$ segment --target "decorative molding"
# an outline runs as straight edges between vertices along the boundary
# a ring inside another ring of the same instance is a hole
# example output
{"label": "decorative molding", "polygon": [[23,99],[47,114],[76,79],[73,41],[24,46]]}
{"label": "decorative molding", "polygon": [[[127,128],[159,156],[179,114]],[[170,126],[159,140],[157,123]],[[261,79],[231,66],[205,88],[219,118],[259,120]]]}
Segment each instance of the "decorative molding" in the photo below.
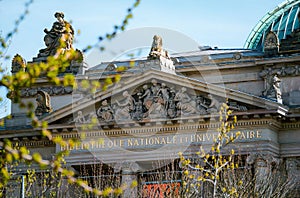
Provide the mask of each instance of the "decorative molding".
{"label": "decorative molding", "polygon": [[17,140],[18,146],[25,146],[29,148],[41,147],[48,146],[55,146],[55,145],[52,141],[46,140],[36,140],[32,141],[29,140],[25,141],[18,141]]}
{"label": "decorative molding", "polygon": [[[128,125],[127,128],[117,129],[119,128],[112,128],[100,129],[96,128],[87,130],[81,130],[81,127],[83,127],[86,125],[79,125],[73,126],[73,130],[70,130],[70,132],[60,132],[56,129],[49,129],[53,134],[55,136],[61,136],[66,139],[71,138],[80,138],[80,134],[79,131],[85,132],[86,138],[90,138],[97,137],[105,135],[106,136],[115,136],[143,134],[144,135],[156,133],[154,134],[161,134],[172,133],[177,131],[186,132],[193,131],[198,132],[205,131],[209,129],[217,129],[219,126],[219,122],[215,121],[210,123],[189,123],[187,118],[186,123],[173,123],[169,125],[167,123],[163,125],[144,126],[141,128],[140,126]],[[277,126],[276,121],[273,122],[269,119],[257,119],[259,120],[239,121],[236,126],[242,128],[247,126],[251,126],[257,128],[260,126],[266,126],[270,127],[274,125]],[[62,126],[62,128],[66,128],[68,126]],[[100,125],[101,127],[101,122]]]}
{"label": "decorative molding", "polygon": [[299,76],[300,74],[300,66],[298,65],[288,65],[284,66],[270,67],[266,67],[258,74],[263,78],[271,76],[278,75],[280,77],[286,77]]}
{"label": "decorative molding", "polygon": [[282,126],[283,129],[299,129],[300,127],[300,122],[296,122],[298,123],[283,123]]}
{"label": "decorative molding", "polygon": [[21,89],[21,97],[24,98],[31,97],[35,97],[38,92],[38,91],[42,91],[46,92],[51,96],[60,95],[64,95],[71,94],[73,92],[73,88],[69,86],[68,87],[60,86],[52,86],[50,87],[39,87],[25,88]]}
{"label": "decorative molding", "polygon": [[238,53],[233,54],[233,58],[236,60],[240,60],[242,58],[242,54],[238,52]]}

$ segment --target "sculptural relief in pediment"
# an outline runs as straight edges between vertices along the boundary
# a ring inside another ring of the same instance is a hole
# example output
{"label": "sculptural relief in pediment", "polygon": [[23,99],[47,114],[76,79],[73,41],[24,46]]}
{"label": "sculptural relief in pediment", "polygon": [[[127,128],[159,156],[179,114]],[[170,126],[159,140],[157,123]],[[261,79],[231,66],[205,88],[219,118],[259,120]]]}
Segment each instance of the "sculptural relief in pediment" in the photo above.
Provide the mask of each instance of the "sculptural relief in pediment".
{"label": "sculptural relief in pediment", "polygon": [[[134,121],[143,122],[148,122],[152,120],[168,120],[188,117],[193,116],[199,116],[203,115],[216,114],[225,99],[208,93],[201,93],[183,86],[174,85],[163,82],[158,82],[155,78],[150,81],[137,86],[134,90],[125,90],[117,96],[101,100],[95,109],[94,116],[96,115],[99,122],[109,123],[118,122]],[[82,111],[78,111],[77,116],[74,121],[82,124],[91,122],[91,112],[83,115]],[[247,107],[239,104],[238,102],[230,101],[228,103],[231,109],[239,111],[243,111],[247,110]]]}

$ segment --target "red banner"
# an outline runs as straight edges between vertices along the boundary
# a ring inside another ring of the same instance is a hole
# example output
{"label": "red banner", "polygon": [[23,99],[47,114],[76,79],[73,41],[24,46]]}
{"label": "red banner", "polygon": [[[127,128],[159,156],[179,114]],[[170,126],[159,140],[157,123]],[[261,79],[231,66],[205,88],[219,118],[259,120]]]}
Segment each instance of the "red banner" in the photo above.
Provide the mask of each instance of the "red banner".
{"label": "red banner", "polygon": [[175,198],[180,197],[179,188],[180,190],[180,183],[166,183],[164,184],[148,184],[143,186],[143,193],[142,197],[145,198]]}

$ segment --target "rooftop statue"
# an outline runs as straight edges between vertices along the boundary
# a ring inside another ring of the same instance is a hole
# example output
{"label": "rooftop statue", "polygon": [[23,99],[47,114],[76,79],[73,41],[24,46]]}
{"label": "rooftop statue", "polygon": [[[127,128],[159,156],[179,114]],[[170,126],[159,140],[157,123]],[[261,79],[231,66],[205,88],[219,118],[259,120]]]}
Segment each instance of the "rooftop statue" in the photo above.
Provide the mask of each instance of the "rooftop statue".
{"label": "rooftop statue", "polygon": [[139,63],[139,65],[142,70],[152,68],[159,69],[159,70],[164,72],[169,73],[176,75],[175,68],[173,61],[170,57],[167,51],[163,49],[163,44],[161,36],[155,35],[154,34],[151,49],[146,61],[143,61]]}
{"label": "rooftop statue", "polygon": [[156,35],[154,35],[151,49],[149,54],[147,58],[150,59],[157,59],[161,56],[163,56],[165,58],[170,59],[170,58],[167,51],[164,50],[162,46],[163,45],[162,40],[162,38],[160,36]]}
{"label": "rooftop statue", "polygon": [[57,21],[53,23],[52,27],[49,31],[46,27],[43,31],[47,34],[44,36],[44,40],[46,47],[46,48],[40,50],[38,56],[39,57],[45,57],[54,55],[57,53],[58,49],[61,49],[63,53],[65,50],[69,50],[72,49],[73,40],[74,34],[74,30],[70,23],[64,20],[64,14],[61,12],[56,12],[54,16],[57,20]]}

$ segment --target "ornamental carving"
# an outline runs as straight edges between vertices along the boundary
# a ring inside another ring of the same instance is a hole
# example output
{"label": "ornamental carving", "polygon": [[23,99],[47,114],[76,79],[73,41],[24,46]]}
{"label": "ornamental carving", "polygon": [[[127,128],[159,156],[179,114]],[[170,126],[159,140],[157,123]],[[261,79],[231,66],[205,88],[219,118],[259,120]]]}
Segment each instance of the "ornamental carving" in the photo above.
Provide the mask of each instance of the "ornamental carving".
{"label": "ornamental carving", "polygon": [[[192,116],[212,114],[216,114],[218,111],[224,99],[211,94],[205,95],[191,95],[186,87],[176,88],[169,86],[165,83],[159,83],[154,79],[149,83],[143,84],[135,90],[132,95],[128,91],[124,91],[120,99],[113,101],[110,99],[106,99],[100,102],[101,106],[97,108],[95,112],[89,113],[85,115],[79,110],[74,121],[81,124],[84,123],[91,123],[91,113],[93,118],[96,114],[99,122],[113,122],[135,120],[135,121],[146,122],[152,119],[174,119],[183,116]],[[248,108],[235,102],[230,101],[228,103],[230,109],[238,111],[246,111]]]}
{"label": "ornamental carving", "polygon": [[270,31],[266,36],[264,40],[264,51],[267,56],[272,55],[274,55],[278,53],[279,49],[279,41],[277,36],[274,32]]}
{"label": "ornamental carving", "polygon": [[108,104],[107,100],[103,100],[105,101],[102,101],[102,105],[101,106],[97,111],[97,116],[102,120],[106,122],[112,121],[114,117],[113,116],[114,112],[111,106],[109,105],[111,104]]}
{"label": "ornamental carving", "polygon": [[12,69],[11,71],[13,74],[18,72],[21,71],[25,71],[26,67],[26,62],[24,58],[18,54],[16,54],[13,59],[12,62]]}
{"label": "ornamental carving", "polygon": [[278,77],[279,75],[284,73],[284,69],[281,68],[281,70],[273,70],[272,68],[268,68],[264,70],[258,74],[263,78],[265,82],[264,81],[265,87],[263,93],[262,91],[262,96],[270,99],[282,104],[282,98],[281,83],[281,79]]}
{"label": "ornamental carving", "polygon": [[264,42],[264,47],[265,51],[267,49],[277,49],[278,52],[278,48],[279,44],[278,38],[276,34],[274,32],[270,31],[266,36]]}
{"label": "ornamental carving", "polygon": [[41,116],[48,113],[52,112],[51,101],[50,102],[50,97],[48,93],[44,91],[39,91],[38,90],[36,99],[37,105],[37,106],[35,110],[35,114],[38,116]]}
{"label": "ornamental carving", "polygon": [[26,97],[33,97],[39,92],[37,91],[42,91],[47,92],[50,96],[55,95],[60,95],[71,94],[73,92],[73,88],[69,86],[66,87],[62,86],[54,86],[50,87],[46,87],[28,88],[23,88],[21,91],[21,97],[25,98]]}
{"label": "ornamental carving", "polygon": [[87,123],[85,117],[85,115],[84,117],[82,111],[78,111],[77,114],[78,115],[74,118],[74,122],[77,123],[82,124]]}

